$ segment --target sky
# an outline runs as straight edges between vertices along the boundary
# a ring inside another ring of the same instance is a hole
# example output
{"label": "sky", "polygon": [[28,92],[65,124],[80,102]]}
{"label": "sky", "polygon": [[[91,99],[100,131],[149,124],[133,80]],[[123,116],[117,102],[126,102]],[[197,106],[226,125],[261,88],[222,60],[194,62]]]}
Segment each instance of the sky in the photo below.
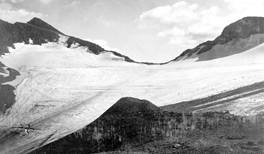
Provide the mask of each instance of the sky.
{"label": "sky", "polygon": [[208,40],[212,40],[221,34],[224,27],[246,16],[264,16],[264,0],[0,0],[0,19],[7,21],[11,23],[18,22],[26,22],[34,17],[38,17],[47,22],[59,30],[66,34],[90,41],[96,43],[109,50],[114,50],[128,56],[136,61],[163,62],[173,59],[187,49],[193,48],[199,44]]}

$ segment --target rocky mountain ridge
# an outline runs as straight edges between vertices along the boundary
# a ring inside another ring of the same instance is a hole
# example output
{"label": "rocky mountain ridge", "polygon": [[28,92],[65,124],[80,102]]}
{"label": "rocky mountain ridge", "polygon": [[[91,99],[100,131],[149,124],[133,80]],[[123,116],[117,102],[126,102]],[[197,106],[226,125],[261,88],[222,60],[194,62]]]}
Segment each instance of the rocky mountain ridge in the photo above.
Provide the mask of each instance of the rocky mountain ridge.
{"label": "rocky mountain ridge", "polygon": [[[232,23],[224,28],[220,36],[219,36],[215,39],[211,41],[207,41],[203,43],[200,44],[194,48],[185,50],[184,52],[174,59],[171,61],[178,61],[193,58],[198,58],[198,61],[210,60],[228,56],[242,52],[252,48],[264,42],[264,18],[262,17],[245,17],[233,23]],[[256,37],[252,39],[251,37],[255,37],[254,36]],[[218,49],[213,49],[216,48]],[[237,48],[239,49],[234,49]],[[238,51],[233,51],[236,50]]]}
{"label": "rocky mountain ridge", "polygon": [[51,42],[58,42],[61,34],[62,35],[69,37],[65,45],[69,48],[73,44],[78,42],[79,46],[88,47],[91,52],[95,54],[99,54],[103,52],[110,52],[116,56],[124,58],[125,61],[129,62],[152,65],[159,65],[166,64],[173,61],[179,61],[192,58],[198,58],[198,61],[210,60],[228,56],[242,52],[252,48],[264,42],[264,17],[245,17],[225,27],[222,32],[220,36],[213,40],[204,42],[192,49],[188,49],[183,52],[179,56],[172,60],[168,62],[161,63],[145,62],[137,62],[133,60],[127,56],[121,54],[114,51],[108,51],[104,49],[98,45],[94,43],[87,41],[71,36],[66,35],[49,24],[42,20],[38,18],[32,18],[29,22],[25,23],[17,22],[13,24],[0,20],[0,55],[2,55],[9,52],[8,47],[14,48],[14,43],[19,43],[24,42],[25,44],[29,44],[31,39],[33,44],[42,45],[40,44]]}
{"label": "rocky mountain ridge", "polygon": [[7,22],[2,20],[0,20],[0,55],[2,55],[9,52],[7,47],[11,47],[14,48],[14,43],[20,43],[24,42],[25,44],[29,44],[31,39],[32,40],[32,44],[39,45],[50,42],[58,42],[61,34],[67,37],[68,37],[66,47],[70,48],[72,44],[78,43],[78,46],[86,47],[90,50],[88,51],[97,55],[103,52],[110,52],[114,54],[116,56],[124,58],[125,61],[130,62],[135,62],[135,61],[126,56],[121,54],[114,51],[108,51],[103,48],[100,46],[94,43],[84,40],[71,36],[66,35],[44,21],[36,17],[26,23],[17,22],[13,24]]}
{"label": "rocky mountain ridge", "polygon": [[[0,22],[0,42],[2,50],[0,50],[2,55],[3,54],[8,52],[7,47],[12,47],[14,48],[13,44],[16,43],[20,43],[24,42],[25,44],[29,44],[29,40],[31,39],[33,44],[40,45],[44,43],[53,42],[58,42],[60,37],[59,35],[63,35],[63,33],[62,33],[56,29],[40,19],[36,18],[34,18],[27,23],[25,23],[17,22],[13,24],[3,21]],[[94,54],[98,54],[104,50],[103,48],[95,44],[88,41],[86,41],[69,36],[69,40],[67,42],[67,47],[70,47],[72,43],[79,43],[80,46],[87,46]]]}

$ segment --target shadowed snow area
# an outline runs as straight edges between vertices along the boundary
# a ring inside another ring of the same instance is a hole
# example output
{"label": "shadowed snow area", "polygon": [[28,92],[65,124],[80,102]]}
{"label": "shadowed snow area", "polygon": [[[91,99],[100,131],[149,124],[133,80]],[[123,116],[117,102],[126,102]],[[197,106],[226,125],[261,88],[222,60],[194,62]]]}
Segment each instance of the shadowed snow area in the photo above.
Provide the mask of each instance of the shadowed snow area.
{"label": "shadowed snow area", "polygon": [[[145,99],[159,106],[200,99],[226,92],[239,90],[239,88],[247,88],[238,92],[230,93],[218,99],[218,103],[214,99],[204,102],[207,104],[194,104],[197,108],[201,109],[214,108],[214,110],[229,110],[238,115],[256,114],[264,110],[263,105],[264,96],[263,94],[264,64],[263,60],[264,56],[264,43],[250,50],[227,57],[209,61],[195,62],[192,59],[178,62],[172,62],[166,65],[143,65],[125,62],[122,58],[118,58],[111,53],[103,53],[96,55],[87,52],[87,48],[78,47],[73,45],[69,49],[62,44],[68,39],[64,38],[60,44],[56,43],[48,43],[41,46],[37,45],[27,45],[20,43],[15,44],[16,49],[9,49],[10,53],[3,55],[0,61],[7,67],[18,70],[20,74],[15,80],[4,83],[16,87],[14,90],[16,101],[0,119],[0,153],[25,153],[30,151],[80,129],[93,121],[97,118],[111,106],[121,98],[126,96]],[[21,124],[25,125],[29,124],[33,128],[28,135],[22,136],[24,129],[17,129]],[[223,101],[237,97],[233,101]]]}

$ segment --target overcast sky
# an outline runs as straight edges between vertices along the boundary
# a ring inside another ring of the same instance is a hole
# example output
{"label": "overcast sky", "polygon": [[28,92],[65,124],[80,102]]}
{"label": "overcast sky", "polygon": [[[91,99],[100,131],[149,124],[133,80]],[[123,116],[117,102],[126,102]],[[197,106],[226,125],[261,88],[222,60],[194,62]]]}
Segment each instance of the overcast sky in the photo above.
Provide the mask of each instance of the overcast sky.
{"label": "overcast sky", "polygon": [[188,48],[192,48],[205,41],[211,40],[220,35],[223,28],[229,24],[246,16],[264,16],[264,0],[187,0],[183,1],[179,0],[0,0],[0,19],[13,23],[17,21],[26,22],[34,17],[38,17],[49,23],[64,33],[70,35],[95,42],[107,49],[112,49],[129,56],[138,61],[143,61],[164,62],[172,59]]}

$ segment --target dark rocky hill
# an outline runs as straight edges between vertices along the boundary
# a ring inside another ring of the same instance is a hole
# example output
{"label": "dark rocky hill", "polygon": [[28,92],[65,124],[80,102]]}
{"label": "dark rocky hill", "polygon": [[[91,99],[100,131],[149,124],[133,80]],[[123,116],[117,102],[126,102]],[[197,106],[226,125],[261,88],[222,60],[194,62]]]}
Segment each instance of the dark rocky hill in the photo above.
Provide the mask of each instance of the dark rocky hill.
{"label": "dark rocky hill", "polygon": [[[255,144],[262,141],[260,135],[263,131],[263,123],[262,115],[257,116],[253,121],[258,123],[251,123],[247,117],[242,117],[231,114],[228,112],[207,112],[197,115],[189,112],[181,113],[163,111],[149,101],[127,97],[121,99],[117,102],[95,121],[78,131],[34,151],[30,154],[74,154],[72,153],[84,154],[104,152],[115,153],[134,153],[128,151],[136,151],[139,153],[154,153],[158,154],[163,153],[192,154],[203,154],[224,153],[231,154],[252,153],[259,153],[262,149],[262,144]],[[232,149],[226,147],[226,145],[232,146]],[[247,145],[247,142],[253,144],[255,145]],[[255,140],[249,140],[254,136]]]}
{"label": "dark rocky hill", "polygon": [[103,151],[109,151],[121,148],[124,143],[129,142],[134,143],[132,142],[143,143],[153,139],[153,137],[160,131],[151,129],[158,126],[158,120],[165,115],[158,107],[148,101],[144,100],[140,100],[135,98],[125,97],[127,98],[122,98],[118,101],[96,120],[84,128],[53,143],[37,150],[31,154],[40,153],[52,154],[55,153],[91,153]]}
{"label": "dark rocky hill", "polygon": [[130,97],[126,97],[122,98],[118,101],[103,114],[102,116],[114,115],[117,116],[125,117],[138,116],[138,115],[144,117],[152,116],[163,113],[162,112],[162,110],[158,107],[150,102],[146,100],[142,100]]}

